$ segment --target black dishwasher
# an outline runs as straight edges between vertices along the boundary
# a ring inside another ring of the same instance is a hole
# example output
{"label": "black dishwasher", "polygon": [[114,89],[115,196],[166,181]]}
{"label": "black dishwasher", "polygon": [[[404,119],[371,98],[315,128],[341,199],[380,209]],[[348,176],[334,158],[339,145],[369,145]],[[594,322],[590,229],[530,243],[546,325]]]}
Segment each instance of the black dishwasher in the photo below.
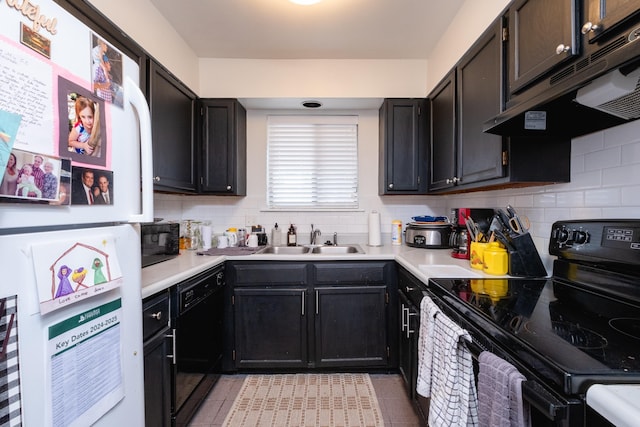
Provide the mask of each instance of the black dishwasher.
{"label": "black dishwasher", "polygon": [[223,290],[225,285],[224,266],[219,266],[204,272],[174,287],[172,300],[174,351],[173,365],[174,364],[172,407],[174,426],[186,426],[220,376],[223,340]]}

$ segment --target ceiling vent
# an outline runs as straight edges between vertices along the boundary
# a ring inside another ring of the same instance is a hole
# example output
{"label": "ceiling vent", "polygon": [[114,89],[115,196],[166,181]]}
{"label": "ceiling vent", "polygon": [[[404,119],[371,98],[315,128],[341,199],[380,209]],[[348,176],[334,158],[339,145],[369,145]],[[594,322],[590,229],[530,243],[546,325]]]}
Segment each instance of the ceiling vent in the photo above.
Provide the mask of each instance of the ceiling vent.
{"label": "ceiling vent", "polygon": [[322,106],[322,103],[318,101],[313,100],[309,100],[307,101],[303,101],[302,104],[305,108],[318,108]]}
{"label": "ceiling vent", "polygon": [[613,115],[628,120],[640,118],[640,68],[636,68],[635,70],[625,75],[617,69],[600,77],[578,90],[575,101],[581,104]]}

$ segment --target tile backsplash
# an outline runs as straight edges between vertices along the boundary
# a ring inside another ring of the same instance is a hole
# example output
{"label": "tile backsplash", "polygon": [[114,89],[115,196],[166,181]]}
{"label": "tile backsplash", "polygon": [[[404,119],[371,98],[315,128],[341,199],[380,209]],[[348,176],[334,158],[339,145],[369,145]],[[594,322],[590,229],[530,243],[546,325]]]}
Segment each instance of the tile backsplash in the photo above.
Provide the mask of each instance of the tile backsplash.
{"label": "tile backsplash", "polygon": [[216,233],[220,233],[228,227],[261,224],[269,231],[276,221],[284,231],[292,223],[298,227],[299,242],[307,243],[311,224],[323,231],[322,241],[330,240],[336,231],[341,242],[367,243],[368,213],[374,209],[381,213],[383,244],[390,244],[391,221],[396,218],[408,223],[416,215],[448,215],[450,209],[456,207],[503,207],[510,203],[520,214],[528,216],[531,223],[531,233],[547,270],[551,271],[552,260],[547,249],[551,225],[555,220],[576,219],[626,218],[640,218],[640,120],[573,139],[571,161],[571,183],[544,186],[490,191],[444,196],[379,196],[375,194],[360,194],[360,210],[355,212],[276,212],[264,210],[264,195],[252,193],[251,188],[247,197],[190,196],[155,194],[155,216],[169,220],[198,219],[210,221]]}

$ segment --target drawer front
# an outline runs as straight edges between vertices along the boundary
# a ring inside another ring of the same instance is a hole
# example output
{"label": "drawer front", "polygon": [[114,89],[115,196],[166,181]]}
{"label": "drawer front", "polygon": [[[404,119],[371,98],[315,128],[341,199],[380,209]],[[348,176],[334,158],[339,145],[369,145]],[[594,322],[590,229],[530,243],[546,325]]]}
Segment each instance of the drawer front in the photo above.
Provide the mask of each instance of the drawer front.
{"label": "drawer front", "polygon": [[387,262],[329,262],[327,263],[314,263],[314,284],[318,285],[341,284],[347,285],[359,283],[366,284],[385,284],[387,277]]}
{"label": "drawer front", "polygon": [[232,278],[233,284],[235,286],[276,285],[301,285],[307,283],[307,263],[294,263],[262,262],[260,263],[252,263],[232,264],[228,271],[228,277]]}
{"label": "drawer front", "polygon": [[168,327],[170,318],[169,301],[169,292],[163,292],[162,294],[150,297],[144,300],[143,305],[143,340],[146,341],[163,329]]}

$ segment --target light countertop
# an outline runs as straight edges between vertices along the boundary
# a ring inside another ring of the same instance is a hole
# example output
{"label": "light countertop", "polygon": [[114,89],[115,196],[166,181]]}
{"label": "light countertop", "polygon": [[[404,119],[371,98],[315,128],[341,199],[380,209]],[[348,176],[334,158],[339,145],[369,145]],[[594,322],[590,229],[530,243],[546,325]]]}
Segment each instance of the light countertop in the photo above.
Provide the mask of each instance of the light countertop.
{"label": "light countertop", "polygon": [[632,384],[611,384],[607,385],[597,384],[588,388],[586,396],[587,404],[611,423],[618,427],[629,427],[638,426],[640,418],[640,385]]}
{"label": "light countertop", "polygon": [[235,256],[219,256],[197,255],[195,251],[183,250],[176,258],[153,265],[142,269],[142,297],[145,298],[183,281],[194,275],[216,266],[227,260],[266,261],[350,261],[395,260],[417,277],[425,281],[430,277],[437,277],[452,276],[444,273],[443,267],[455,268],[455,277],[499,277],[484,274],[482,271],[470,268],[468,260],[462,260],[451,257],[449,249],[430,249],[414,248],[403,245],[399,246],[389,245],[374,247],[359,245],[366,253],[360,254],[338,254],[334,255],[318,254],[291,255],[273,254],[258,254]]}

